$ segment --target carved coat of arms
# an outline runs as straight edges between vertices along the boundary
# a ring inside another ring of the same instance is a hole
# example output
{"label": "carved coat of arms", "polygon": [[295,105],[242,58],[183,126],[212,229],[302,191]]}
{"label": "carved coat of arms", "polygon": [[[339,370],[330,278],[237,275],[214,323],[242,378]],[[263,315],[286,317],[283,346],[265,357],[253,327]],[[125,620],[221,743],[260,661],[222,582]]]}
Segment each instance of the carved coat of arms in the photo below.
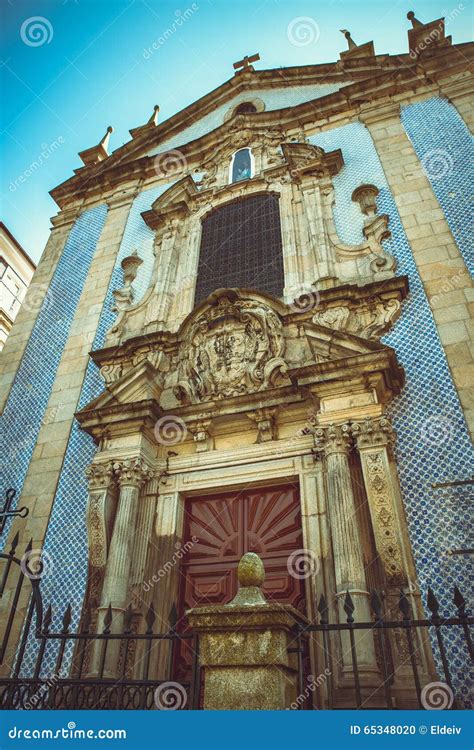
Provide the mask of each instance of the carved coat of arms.
{"label": "carved coat of arms", "polygon": [[262,390],[277,384],[287,369],[283,356],[284,344],[281,320],[271,308],[256,300],[240,298],[233,290],[226,290],[219,295],[210,308],[201,313],[192,324],[180,353],[179,370],[179,381],[174,393],[180,400],[195,403],[225,398]]}

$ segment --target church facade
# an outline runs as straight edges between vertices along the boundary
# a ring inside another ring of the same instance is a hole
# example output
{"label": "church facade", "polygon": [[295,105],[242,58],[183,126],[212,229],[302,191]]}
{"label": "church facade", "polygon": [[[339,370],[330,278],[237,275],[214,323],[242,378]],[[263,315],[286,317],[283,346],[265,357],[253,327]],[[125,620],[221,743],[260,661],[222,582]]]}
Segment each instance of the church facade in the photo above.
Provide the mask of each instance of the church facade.
{"label": "church facade", "polygon": [[[84,166],[51,193],[60,208],[29,292],[30,302],[21,309],[2,355],[1,403],[4,452],[2,487],[15,489],[25,514],[4,523],[3,540],[6,551],[17,533],[17,557],[42,558],[41,596],[60,612],[70,603],[73,623],[79,628],[87,611],[92,630],[133,628],[140,633],[140,613],[153,609],[159,629],[168,632],[171,611],[185,633],[189,608],[226,605],[238,593],[237,566],[244,553],[257,552],[265,567],[264,595],[272,602],[289,604],[313,622],[323,594],[331,622],[345,621],[348,592],[356,621],[371,621],[371,591],[382,591],[387,618],[396,620],[401,589],[416,620],[426,617],[426,591],[432,589],[443,611],[451,612],[453,586],[467,592],[469,573],[468,501],[472,488],[472,331],[469,314],[472,292],[468,202],[472,80],[469,72],[470,44],[453,45],[441,19],[425,24],[411,16],[407,52],[395,56],[376,54],[372,41],[357,46],[346,31],[348,46],[336,63],[274,70],[255,70],[256,56],[238,62],[233,78],[161,124],[157,106],[147,124],[132,128],[130,141],[109,154],[110,127],[100,144],[80,153]],[[412,656],[401,629],[390,634],[386,645],[395,703],[411,705]],[[436,681],[442,659],[436,640],[417,636],[415,661],[422,685]],[[457,705],[467,701],[466,656],[458,636],[445,643]],[[357,643],[357,667],[362,685],[370,686],[381,669],[381,649],[371,635]],[[353,663],[342,639],[332,680],[341,705]],[[21,599],[2,669],[8,675],[29,602]],[[317,644],[310,642],[304,655],[310,674],[321,675],[326,667]],[[191,666],[186,649],[173,656],[173,676],[178,682]],[[35,651],[26,649],[22,673],[34,670]],[[124,655],[116,653],[107,668],[112,678]],[[317,687],[315,700],[325,708],[325,686]],[[11,604],[16,586],[12,583],[5,600]],[[0,620],[5,626],[10,610],[4,606]]]}

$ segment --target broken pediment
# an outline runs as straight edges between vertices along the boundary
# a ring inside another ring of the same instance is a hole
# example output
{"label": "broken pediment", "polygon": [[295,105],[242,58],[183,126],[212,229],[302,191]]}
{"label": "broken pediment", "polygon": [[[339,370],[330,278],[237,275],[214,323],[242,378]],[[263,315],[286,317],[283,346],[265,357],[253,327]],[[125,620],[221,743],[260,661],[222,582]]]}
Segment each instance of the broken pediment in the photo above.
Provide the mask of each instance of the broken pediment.
{"label": "broken pediment", "polygon": [[[283,404],[302,397],[299,388],[310,389],[316,396],[325,389],[348,389],[350,380],[361,384],[368,377],[381,379],[392,394],[398,392],[403,380],[403,371],[398,365],[393,350],[377,341],[367,339],[330,325],[330,316],[324,325],[320,323],[314,311],[301,314],[267,294],[245,289],[221,289],[213,293],[186,318],[177,333],[164,332],[128,340],[125,344],[94,352],[93,356],[106,383],[106,390],[79,413],[78,418],[86,412],[88,421],[93,413],[102,416],[132,408],[132,413],[141,404],[154,403],[158,412],[193,417],[204,407],[209,417],[257,409],[276,400]],[[351,290],[346,288],[346,297],[351,297]],[[348,319],[354,315],[349,308]]]}

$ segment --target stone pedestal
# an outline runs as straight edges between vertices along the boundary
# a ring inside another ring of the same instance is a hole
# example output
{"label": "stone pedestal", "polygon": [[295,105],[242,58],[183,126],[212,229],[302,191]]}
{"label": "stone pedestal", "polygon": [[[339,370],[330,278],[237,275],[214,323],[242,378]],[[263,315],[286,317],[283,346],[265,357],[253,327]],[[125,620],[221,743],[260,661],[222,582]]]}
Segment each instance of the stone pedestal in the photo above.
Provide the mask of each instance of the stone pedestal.
{"label": "stone pedestal", "polygon": [[232,602],[224,606],[212,606],[192,609],[187,614],[190,625],[199,636],[200,646],[200,662],[204,672],[204,708],[211,710],[283,710],[295,703],[298,696],[298,667],[297,654],[288,650],[296,647],[295,626],[307,624],[306,618],[292,606],[268,603],[264,598],[260,589],[264,579],[263,564],[258,556],[248,552],[240,561],[238,571],[241,588]]}

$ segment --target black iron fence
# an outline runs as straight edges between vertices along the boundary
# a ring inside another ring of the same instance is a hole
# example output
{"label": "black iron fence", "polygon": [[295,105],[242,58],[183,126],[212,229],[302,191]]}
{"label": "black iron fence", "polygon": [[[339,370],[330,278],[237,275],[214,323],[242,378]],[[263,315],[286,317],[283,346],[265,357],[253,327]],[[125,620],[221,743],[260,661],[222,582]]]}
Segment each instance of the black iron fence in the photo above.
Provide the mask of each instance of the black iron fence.
{"label": "black iron fence", "polygon": [[[104,611],[100,626],[86,612],[77,631],[71,629],[72,615],[71,606],[65,607],[59,627],[51,605],[44,611],[40,589],[41,559],[35,561],[36,568],[31,571],[31,542],[21,559],[16,556],[17,534],[8,553],[0,553],[0,671],[0,709],[139,709],[200,708],[201,676],[199,665],[199,642],[195,633],[177,633],[175,613],[171,611],[168,632],[155,633],[156,617],[152,607],[143,615],[130,607],[115,618],[111,607]],[[433,592],[428,590],[427,605],[431,615],[424,619],[413,618],[409,598],[402,591],[396,607],[385,613],[382,598],[374,591],[371,598],[373,621],[355,622],[354,604],[348,592],[343,603],[346,621],[330,622],[329,607],[323,594],[317,606],[320,621],[298,629],[292,651],[296,654],[298,665],[298,699],[292,707],[304,709],[373,708],[463,708],[453,683],[446,644],[446,632],[456,632],[467,659],[474,659],[470,628],[474,623],[467,610],[465,599],[455,586],[453,599],[456,615],[445,617]],[[425,694],[427,671],[422,644],[431,635],[437,649],[446,692],[444,705],[427,706]],[[361,664],[359,639],[361,631],[371,631],[376,657],[378,683],[374,685],[374,672],[368,684]],[[321,674],[308,686],[308,679],[316,663],[321,667]],[[403,671],[405,695],[400,698],[400,667]],[[187,655],[192,652],[191,666]]]}
{"label": "black iron fence", "polygon": [[[50,605],[44,614],[39,584],[41,560],[37,560],[34,572],[28,568],[28,555],[32,547],[31,542],[20,560],[15,554],[19,535],[14,538],[9,554],[0,553],[4,566],[0,584],[0,603],[4,595],[8,579],[16,574],[16,580],[9,589],[10,600],[4,609],[1,626],[0,664],[9,674],[0,678],[0,709],[141,709],[198,708],[200,697],[199,643],[196,634],[178,634],[172,622],[166,633],[154,633],[156,617],[152,606],[144,615],[130,608],[119,614],[120,628],[118,633],[111,606],[106,611],[99,633],[92,625],[92,617],[86,613],[77,632],[71,630],[72,610],[68,605],[62,615],[60,629],[52,630],[53,610]],[[187,671],[177,683],[173,680],[176,664],[176,655],[182,642],[186,642],[193,654],[192,669]],[[4,663],[9,652],[9,665]],[[21,635],[17,645],[19,631]]]}
{"label": "black iron fence", "polygon": [[[432,590],[428,589],[426,604],[431,614],[429,618],[413,619],[411,606],[407,595],[401,590],[395,620],[393,611],[386,618],[382,599],[376,590],[372,592],[371,603],[374,619],[368,622],[356,622],[353,615],[355,608],[350,594],[346,593],[343,606],[347,622],[329,622],[329,607],[323,594],[317,606],[320,623],[298,628],[295,632],[296,646],[293,650],[298,656],[298,684],[299,698],[294,708],[359,709],[384,708],[388,709],[407,708],[464,708],[463,701],[455,692],[446,648],[446,630],[452,638],[454,629],[464,650],[467,665],[474,657],[470,628],[474,623],[466,608],[466,602],[458,588],[454,587],[453,603],[456,609],[456,616],[443,616],[440,612],[440,605]],[[359,661],[356,633],[372,631],[375,647],[379,680],[364,681]],[[436,690],[431,697],[426,685],[421,643],[434,636],[441,667],[440,682],[432,683]],[[323,670],[316,682],[318,700],[308,698],[308,693],[312,693],[315,678],[309,674],[303,656],[306,651],[303,640],[316,638],[315,647],[321,658]],[[401,698],[394,682],[404,668],[405,695]],[[342,654],[345,650],[345,678],[341,676]],[[346,639],[346,646],[341,646],[341,637]]]}

